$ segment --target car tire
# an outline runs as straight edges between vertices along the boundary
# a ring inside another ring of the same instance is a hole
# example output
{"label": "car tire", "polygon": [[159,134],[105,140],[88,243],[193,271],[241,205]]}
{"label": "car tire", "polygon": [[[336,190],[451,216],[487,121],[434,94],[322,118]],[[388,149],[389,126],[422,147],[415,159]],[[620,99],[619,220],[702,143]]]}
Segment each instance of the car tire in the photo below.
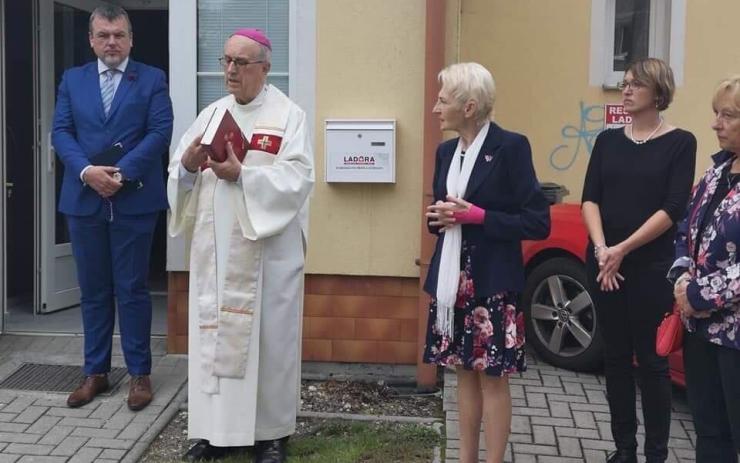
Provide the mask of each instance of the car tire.
{"label": "car tire", "polygon": [[522,302],[525,316],[528,344],[534,348],[542,359],[555,366],[578,371],[595,371],[603,365],[603,339],[599,336],[594,304],[587,290],[585,269],[583,264],[575,259],[559,257],[547,260],[536,266],[528,275],[522,297]]}

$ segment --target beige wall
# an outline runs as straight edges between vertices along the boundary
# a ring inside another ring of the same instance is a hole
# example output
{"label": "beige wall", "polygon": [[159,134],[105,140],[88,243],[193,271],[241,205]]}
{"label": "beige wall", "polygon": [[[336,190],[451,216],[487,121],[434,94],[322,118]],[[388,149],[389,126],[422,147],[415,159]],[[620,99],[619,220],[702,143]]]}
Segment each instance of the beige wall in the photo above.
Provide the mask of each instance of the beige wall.
{"label": "beige wall", "polygon": [[[341,1],[317,0],[317,78],[315,143],[316,165],[316,184],[311,204],[310,235],[307,263],[307,273],[357,275],[419,276],[415,260],[419,254],[419,232],[421,224],[421,162],[423,97],[425,0],[345,0]],[[389,185],[351,184],[327,184],[324,180],[324,120],[334,118],[391,118],[397,120],[396,157],[396,183]]]}
{"label": "beige wall", "polygon": [[[585,172],[589,156],[584,141],[578,146],[578,138],[565,139],[560,131],[565,130],[575,135],[581,127],[581,102],[586,108],[620,100],[620,92],[589,86],[591,0],[561,0],[555,1],[527,0],[461,0],[459,13],[459,39],[460,61],[477,61],[489,68],[496,78],[498,95],[495,118],[503,127],[526,134],[531,141],[538,178],[542,181],[552,181],[566,185],[572,194],[565,201],[579,201]],[[697,177],[709,163],[709,155],[719,149],[709,127],[711,115],[710,104],[712,89],[720,78],[733,72],[740,73],[740,48],[735,46],[736,17],[740,17],[740,3],[736,0],[690,0],[687,7],[684,85],[677,90],[674,103],[665,114],[667,120],[694,133],[698,137]],[[597,130],[601,122],[585,122],[585,130]],[[590,116],[602,116],[602,112],[597,107]],[[455,44],[448,44],[448,50],[455,50]],[[454,21],[448,18],[448,24],[455,25]]]}
{"label": "beige wall", "polygon": [[[317,0],[317,96],[315,138],[317,183],[312,202],[308,272],[316,274],[418,276],[414,260],[418,257],[421,214],[421,186],[425,0],[346,0],[342,1]],[[539,180],[565,184],[571,192],[566,201],[579,201],[589,153],[585,140],[576,136],[579,130],[592,131],[591,140],[601,125],[601,104],[620,101],[620,92],[589,85],[591,0],[446,0],[446,62],[479,61],[493,71],[498,89],[495,120],[506,128],[527,134],[531,142]],[[734,46],[735,18],[740,17],[740,3],[735,0],[687,0],[684,82],[665,118],[672,123],[694,132],[699,141],[697,176],[705,169],[717,145],[709,125],[711,117],[710,102],[713,87],[721,77],[740,72],[740,48]],[[397,181],[395,185],[330,184],[324,183],[324,120],[328,118],[395,118],[397,122]],[[582,121],[581,105],[596,108],[584,116],[599,117],[599,121]],[[563,130],[576,138],[563,137]]]}
{"label": "beige wall", "polygon": [[710,155],[719,150],[716,138],[710,127],[712,120],[711,100],[717,83],[723,78],[740,73],[740,49],[737,45],[737,18],[740,18],[740,3],[736,0],[688,0],[687,4],[685,81],[683,88],[679,89],[672,110],[672,119],[695,134],[698,140],[697,167],[698,178],[710,164]]}

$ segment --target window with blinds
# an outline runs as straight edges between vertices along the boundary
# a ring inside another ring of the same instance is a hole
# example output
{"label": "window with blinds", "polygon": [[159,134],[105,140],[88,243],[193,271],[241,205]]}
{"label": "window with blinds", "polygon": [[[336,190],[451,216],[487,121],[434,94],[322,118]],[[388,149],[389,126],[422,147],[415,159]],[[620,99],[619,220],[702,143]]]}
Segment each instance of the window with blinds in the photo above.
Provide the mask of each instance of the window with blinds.
{"label": "window with blinds", "polygon": [[285,94],[289,94],[289,0],[198,0],[198,63],[197,68],[198,92],[198,112],[207,105],[226,94],[223,75],[223,71],[217,59],[223,54],[223,46],[227,38],[237,29],[245,27],[261,28],[271,40],[272,50],[272,64],[268,82],[281,89]]}

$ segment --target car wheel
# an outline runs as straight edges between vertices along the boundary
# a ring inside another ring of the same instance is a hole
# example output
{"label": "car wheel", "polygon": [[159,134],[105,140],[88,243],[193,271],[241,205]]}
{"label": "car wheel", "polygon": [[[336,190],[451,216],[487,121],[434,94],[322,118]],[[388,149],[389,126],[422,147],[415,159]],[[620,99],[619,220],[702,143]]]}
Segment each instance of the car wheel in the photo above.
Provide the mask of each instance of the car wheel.
{"label": "car wheel", "polygon": [[527,340],[545,361],[555,366],[573,370],[591,371],[599,368],[602,364],[603,341],[599,335],[594,304],[586,288],[586,278],[584,264],[569,258],[553,258],[542,263],[533,269],[527,278],[522,298],[527,330]]}

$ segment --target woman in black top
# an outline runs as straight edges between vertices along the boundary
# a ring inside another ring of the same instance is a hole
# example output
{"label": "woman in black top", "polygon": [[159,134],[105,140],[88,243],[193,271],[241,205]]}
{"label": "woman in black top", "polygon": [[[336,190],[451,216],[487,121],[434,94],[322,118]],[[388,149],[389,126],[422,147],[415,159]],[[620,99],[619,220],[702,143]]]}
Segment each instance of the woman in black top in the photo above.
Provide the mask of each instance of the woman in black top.
{"label": "woman in black top", "polygon": [[655,353],[655,334],[663,314],[671,310],[673,302],[672,287],[665,277],[673,261],[673,239],[677,223],[682,217],[692,185],[695,165],[696,139],[691,133],[669,125],[660,114],[671,102],[675,86],[670,68],[659,59],[645,59],[632,63],[621,84],[624,108],[632,116],[632,123],[623,129],[606,130],[597,137],[587,171],[582,198],[582,214],[590,236],[586,265],[590,289],[596,305],[597,322],[605,342],[605,368],[612,433],[617,449],[609,458],[608,463],[636,463],[636,432],[637,428],[635,384],[632,372],[634,353],[637,358],[642,396],[645,436],[644,452],[648,463],[665,461],[670,427],[671,387],[667,360]]}

